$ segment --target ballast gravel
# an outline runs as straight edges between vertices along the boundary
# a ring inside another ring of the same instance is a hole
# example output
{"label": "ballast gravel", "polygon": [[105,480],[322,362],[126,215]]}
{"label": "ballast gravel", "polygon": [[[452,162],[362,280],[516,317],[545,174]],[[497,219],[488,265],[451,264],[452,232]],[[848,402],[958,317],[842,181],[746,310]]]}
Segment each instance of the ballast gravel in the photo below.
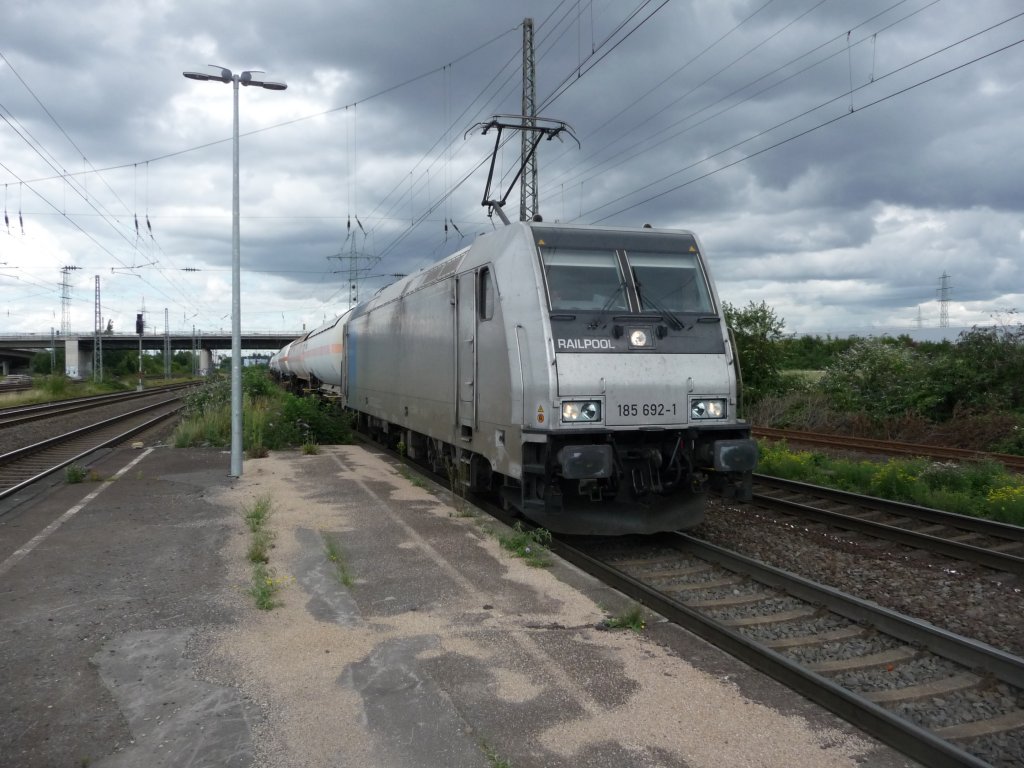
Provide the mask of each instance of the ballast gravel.
{"label": "ballast gravel", "polygon": [[787,597],[773,598],[752,604],[706,609],[702,611],[712,618],[719,621],[725,621],[763,616],[769,614],[786,612],[808,607],[803,601]]}
{"label": "ballast gravel", "polygon": [[739,628],[740,632],[754,640],[761,642],[766,642],[823,633],[850,626],[852,622],[832,614],[827,614],[806,620],[752,626]]}
{"label": "ballast gravel", "polygon": [[891,650],[901,646],[900,642],[888,636],[882,635],[871,635],[866,637],[859,637],[841,641],[792,649],[786,652],[787,656],[802,664],[811,664],[823,662],[846,660]]}
{"label": "ballast gravel", "polygon": [[900,703],[893,708],[897,713],[923,727],[932,729],[992,718],[1009,713],[1017,708],[1016,697],[1001,692],[997,689],[960,691],[933,697],[926,699]]}
{"label": "ballast gravel", "polygon": [[1024,655],[1024,583],[1016,576],[902,547],[881,548],[862,544],[855,536],[817,526],[795,524],[795,518],[785,515],[774,516],[751,505],[732,504],[713,499],[709,501],[705,522],[691,533],[713,543],[897,611],[924,620],[958,634],[981,641],[1017,655]]}
{"label": "ballast gravel", "polygon": [[[919,551],[912,551],[895,545],[888,547],[818,525],[800,523],[788,515],[774,515],[756,507],[710,500],[705,523],[692,531],[694,535],[764,562],[1017,655],[1024,654],[1024,598],[1019,577]],[[1005,684],[986,684],[969,690],[887,705],[892,711],[930,729],[990,718],[1024,707],[1024,693]],[[916,659],[879,668],[845,672],[831,676],[834,681],[857,692],[908,687],[952,676],[966,670],[924,652]],[[1024,765],[1024,735],[1020,729],[960,742],[961,747],[998,768]],[[754,616],[767,610],[761,605],[720,612],[720,618],[738,618],[747,611]],[[819,649],[788,651],[792,658],[813,661]],[[782,624],[769,629],[758,627],[754,632],[787,632]],[[853,647],[859,640],[837,643],[835,648]],[[805,622],[792,622],[795,635],[800,633]]]}
{"label": "ballast gravel", "polygon": [[864,693],[883,690],[899,689],[952,677],[963,672],[963,668],[953,662],[932,655],[928,655],[896,665],[865,670],[856,670],[834,675],[831,679],[838,684],[855,692]]}

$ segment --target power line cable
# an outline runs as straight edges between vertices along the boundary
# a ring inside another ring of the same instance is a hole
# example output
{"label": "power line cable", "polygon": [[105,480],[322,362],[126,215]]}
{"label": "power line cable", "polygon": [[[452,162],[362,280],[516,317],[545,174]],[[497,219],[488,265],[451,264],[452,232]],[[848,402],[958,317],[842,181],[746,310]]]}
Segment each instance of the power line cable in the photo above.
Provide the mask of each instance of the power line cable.
{"label": "power line cable", "polygon": [[[927,84],[1024,43],[1023,38],[937,74],[837,116],[717,168],[699,176],[594,220],[600,222],[652,201],[793,141],[846,118]],[[814,112],[827,105],[846,98],[850,93],[844,93],[816,107],[722,150],[604,204],[582,214],[589,215],[651,187],[669,178],[738,147],[775,129]],[[948,46],[889,73],[882,77],[891,76],[938,54],[952,46]],[[874,82],[855,88],[855,92],[877,83],[881,78],[877,78]],[[978,33],[953,44],[958,45],[982,33]]]}
{"label": "power line cable", "polygon": [[[689,113],[637,143],[633,151],[616,155],[598,163],[594,163],[572,176],[563,175],[555,178],[552,183],[570,184],[580,179],[579,183],[584,184],[594,179],[599,169],[611,170],[717,118],[845,53],[845,49],[828,55],[778,80],[732,104],[655,142],[657,137],[683,124],[715,106],[726,102],[734,96],[786,69],[805,58],[847,36],[848,32],[844,31],[757,78],[744,84],[714,102]],[[872,39],[878,34],[906,21],[927,9],[937,4],[939,0],[934,1],[906,15],[865,36],[855,46]],[[900,1],[852,28],[856,29],[867,24],[906,1]],[[620,135],[592,154],[596,156],[627,134]],[[645,123],[665,111],[666,107],[645,119]],[[676,104],[678,99],[668,106]]]}

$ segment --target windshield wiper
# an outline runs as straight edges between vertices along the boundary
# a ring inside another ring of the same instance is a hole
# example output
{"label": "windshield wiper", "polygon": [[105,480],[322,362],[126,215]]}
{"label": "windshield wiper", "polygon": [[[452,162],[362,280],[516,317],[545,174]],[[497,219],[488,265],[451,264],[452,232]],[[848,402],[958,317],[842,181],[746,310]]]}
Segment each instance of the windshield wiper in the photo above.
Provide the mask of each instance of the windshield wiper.
{"label": "windshield wiper", "polygon": [[634,279],[636,283],[637,293],[641,309],[646,302],[655,309],[668,317],[671,325],[677,330],[683,330],[684,326],[677,316],[673,312],[662,305],[651,296],[644,297],[641,292],[642,287],[634,271]]}
{"label": "windshield wiper", "polygon": [[626,290],[626,285],[624,281],[620,281],[618,286],[598,311],[598,315],[587,327],[590,329],[595,329],[604,321],[606,313],[610,310],[617,299]]}

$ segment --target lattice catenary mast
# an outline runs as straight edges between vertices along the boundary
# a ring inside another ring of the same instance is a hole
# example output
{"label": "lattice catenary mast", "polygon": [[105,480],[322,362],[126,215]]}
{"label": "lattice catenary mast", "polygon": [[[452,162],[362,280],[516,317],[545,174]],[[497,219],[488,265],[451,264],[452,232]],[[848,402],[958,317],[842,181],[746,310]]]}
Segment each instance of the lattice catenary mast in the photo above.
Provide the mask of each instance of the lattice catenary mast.
{"label": "lattice catenary mast", "polygon": [[939,298],[940,314],[939,326],[943,328],[949,327],[949,306],[952,286],[949,283],[950,276],[944,271],[940,278]]}
{"label": "lattice catenary mast", "polygon": [[70,312],[71,290],[69,279],[70,271],[82,269],[78,266],[67,265],[61,268],[62,281],[61,282],[61,303],[62,313],[61,332],[65,337],[68,335],[70,324]]}
{"label": "lattice catenary mast", "polygon": [[521,132],[521,156],[523,163],[521,186],[521,198],[520,221],[530,221],[539,211],[538,188],[538,170],[536,153],[530,151],[534,134],[533,130],[536,126],[536,76],[533,43],[534,38],[533,18],[525,18],[523,24],[523,40],[522,63],[523,72],[522,95],[522,115],[524,119],[524,128]]}

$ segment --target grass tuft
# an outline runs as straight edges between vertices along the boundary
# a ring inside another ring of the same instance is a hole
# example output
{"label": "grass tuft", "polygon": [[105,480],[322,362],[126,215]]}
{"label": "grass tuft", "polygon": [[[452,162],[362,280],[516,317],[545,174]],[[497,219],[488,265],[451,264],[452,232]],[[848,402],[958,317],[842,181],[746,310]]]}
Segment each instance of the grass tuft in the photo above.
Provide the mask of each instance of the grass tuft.
{"label": "grass tuft", "polygon": [[280,603],[275,596],[282,589],[285,580],[277,578],[274,572],[268,565],[270,551],[273,547],[274,533],[266,528],[271,512],[271,500],[267,495],[257,499],[249,509],[245,510],[244,519],[252,534],[247,554],[248,560],[253,564],[251,585],[248,591],[255,601],[257,607],[262,610],[270,610]]}
{"label": "grass tuft", "polygon": [[260,530],[254,531],[251,538],[247,556],[250,562],[255,563],[261,563],[265,564],[269,562],[269,552],[273,545],[274,536],[272,532],[261,528]]}
{"label": "grass tuft", "polygon": [[498,539],[501,546],[515,556],[521,558],[531,567],[547,567],[551,565],[549,545],[552,537],[550,532],[542,527],[531,530],[525,530],[520,522],[516,522],[511,534],[499,534]]}
{"label": "grass tuft", "polygon": [[609,629],[628,629],[638,633],[643,631],[646,625],[643,609],[640,605],[634,605],[625,613],[618,616],[608,618],[603,622],[603,626]]}
{"label": "grass tuft", "polygon": [[321,536],[324,542],[327,559],[335,566],[337,577],[340,583],[347,587],[351,587],[354,582],[353,576],[351,575],[345,555],[340,546],[332,537],[321,531]]}
{"label": "grass tuft", "polygon": [[400,467],[398,470],[399,474],[415,487],[422,488],[427,488],[427,483],[422,477],[404,467]]}
{"label": "grass tuft", "polygon": [[480,748],[487,760],[490,768],[512,768],[511,763],[499,755],[496,749],[492,748],[486,741],[482,740],[479,743]]}
{"label": "grass tuft", "polygon": [[77,484],[85,481],[89,474],[85,467],[77,464],[70,464],[65,469],[65,476],[67,484]]}
{"label": "grass tuft", "polygon": [[254,533],[262,528],[265,524],[271,512],[271,499],[267,496],[262,496],[255,501],[252,507],[245,511],[245,518],[248,528]]}
{"label": "grass tuft", "polygon": [[254,598],[257,607],[261,610],[271,610],[279,604],[276,595],[283,585],[283,580],[277,578],[273,570],[263,563],[256,563],[253,568],[252,584],[249,591],[250,595]]}

